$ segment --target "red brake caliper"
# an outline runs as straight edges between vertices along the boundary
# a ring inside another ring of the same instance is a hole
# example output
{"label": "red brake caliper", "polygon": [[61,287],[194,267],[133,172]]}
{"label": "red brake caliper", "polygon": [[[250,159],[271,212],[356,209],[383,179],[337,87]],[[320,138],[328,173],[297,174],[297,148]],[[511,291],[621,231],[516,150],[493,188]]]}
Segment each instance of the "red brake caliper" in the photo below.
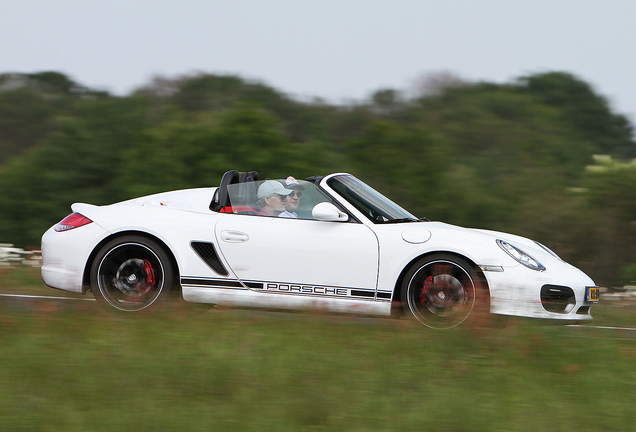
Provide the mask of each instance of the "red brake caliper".
{"label": "red brake caliper", "polygon": [[146,275],[146,280],[148,284],[152,287],[154,287],[156,281],[155,278],[154,270],[151,264],[148,260],[144,260],[143,269]]}
{"label": "red brake caliper", "polygon": [[428,290],[433,284],[433,276],[429,276],[425,281],[422,288],[420,296],[420,302],[424,304],[428,302],[428,298],[427,294]]}

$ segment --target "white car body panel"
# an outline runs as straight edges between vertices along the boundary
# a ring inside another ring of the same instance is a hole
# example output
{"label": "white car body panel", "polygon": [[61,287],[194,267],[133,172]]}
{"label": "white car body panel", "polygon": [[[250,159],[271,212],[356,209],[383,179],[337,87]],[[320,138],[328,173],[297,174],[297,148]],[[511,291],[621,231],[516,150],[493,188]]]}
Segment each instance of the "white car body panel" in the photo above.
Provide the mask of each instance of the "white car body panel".
{"label": "white car body panel", "polygon": [[[248,280],[255,279],[265,281],[367,289],[375,291],[377,283],[378,251],[378,242],[372,230],[362,224],[338,223],[309,220],[261,217],[245,215],[222,214],[216,224],[217,245],[239,280]],[[244,235],[245,240],[236,240],[223,237],[228,234]],[[262,250],[268,250],[267,254],[263,254]]]}
{"label": "white car body panel", "polygon": [[258,292],[246,289],[211,289],[207,287],[197,287],[191,286],[184,289],[183,294],[186,301],[197,303],[209,303],[227,306],[238,306],[252,308],[288,309],[293,310],[306,309],[336,313],[344,313],[368,315],[388,316],[391,312],[391,301],[375,301],[372,297],[368,300],[335,298],[274,293],[270,291]]}
{"label": "white car body panel", "polygon": [[[85,276],[90,268],[90,258],[107,239],[122,233],[141,233],[162,242],[175,260],[185,301],[251,307],[286,308],[292,309],[317,308],[335,312],[390,315],[392,301],[402,300],[394,296],[400,278],[411,263],[428,253],[456,254],[479,266],[491,266],[502,271],[483,271],[490,294],[491,312],[496,314],[571,320],[592,319],[591,315],[576,312],[585,305],[585,288],[595,283],[581,271],[552,255],[531,240],[510,234],[463,228],[439,222],[415,222],[388,224],[375,224],[327,185],[327,180],[339,173],[323,178],[319,186],[357,221],[341,222],[279,218],[214,212],[209,207],[217,188],[205,188],[168,192],[134,199],[106,206],[75,204],[71,207],[94,222],[65,232],[46,231],[42,240],[43,261],[42,276],[45,283],[52,287],[80,293],[87,289]],[[540,291],[545,284],[569,287],[575,292],[576,302],[564,313],[548,312],[542,305]],[[532,270],[520,264],[495,244],[498,238],[518,246],[547,267],[545,271]],[[213,244],[220,262],[228,274],[218,274],[193,250],[192,241]]]}
{"label": "white car body panel", "polygon": [[51,228],[42,237],[42,260],[41,275],[46,285],[60,289],[79,293],[83,293],[83,277],[85,265],[90,255],[100,240],[106,237],[109,233],[97,224],[93,223],[85,226],[86,230],[71,230],[63,234],[70,234],[64,238],[64,242],[59,242],[60,235]]}

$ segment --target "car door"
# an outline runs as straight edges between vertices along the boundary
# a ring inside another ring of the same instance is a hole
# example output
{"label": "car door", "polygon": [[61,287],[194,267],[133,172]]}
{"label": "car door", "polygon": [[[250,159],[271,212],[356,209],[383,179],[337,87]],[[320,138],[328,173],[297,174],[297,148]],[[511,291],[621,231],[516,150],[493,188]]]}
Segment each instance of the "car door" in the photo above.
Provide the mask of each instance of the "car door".
{"label": "car door", "polygon": [[226,214],[221,216],[215,226],[215,233],[220,251],[236,277],[249,288],[289,294],[351,296],[352,292],[371,298],[375,295],[378,274],[378,241],[371,229],[361,223],[308,220],[234,214]]}

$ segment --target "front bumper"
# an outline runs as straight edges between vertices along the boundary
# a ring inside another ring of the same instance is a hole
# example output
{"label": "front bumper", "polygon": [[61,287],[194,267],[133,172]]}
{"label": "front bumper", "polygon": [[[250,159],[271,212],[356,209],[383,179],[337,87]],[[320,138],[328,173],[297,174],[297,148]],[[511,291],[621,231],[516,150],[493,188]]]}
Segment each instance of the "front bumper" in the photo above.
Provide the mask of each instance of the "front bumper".
{"label": "front bumper", "polygon": [[559,261],[550,265],[547,270],[542,272],[529,269],[521,265],[510,267],[504,267],[504,272],[484,272],[490,290],[491,302],[491,312],[495,314],[521,316],[525,317],[576,321],[593,319],[590,313],[594,303],[587,302],[585,297],[587,288],[595,286],[594,282],[580,270],[564,262]]}

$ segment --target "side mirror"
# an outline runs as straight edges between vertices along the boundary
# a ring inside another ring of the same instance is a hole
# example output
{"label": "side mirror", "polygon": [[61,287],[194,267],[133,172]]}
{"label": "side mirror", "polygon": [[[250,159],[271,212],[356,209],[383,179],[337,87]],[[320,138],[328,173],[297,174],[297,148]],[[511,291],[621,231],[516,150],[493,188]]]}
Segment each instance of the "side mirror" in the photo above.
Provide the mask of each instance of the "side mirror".
{"label": "side mirror", "polygon": [[327,202],[321,202],[316,205],[312,210],[312,216],[316,219],[322,221],[341,221],[345,222],[349,220],[349,216],[337,209],[337,207],[331,203]]}

